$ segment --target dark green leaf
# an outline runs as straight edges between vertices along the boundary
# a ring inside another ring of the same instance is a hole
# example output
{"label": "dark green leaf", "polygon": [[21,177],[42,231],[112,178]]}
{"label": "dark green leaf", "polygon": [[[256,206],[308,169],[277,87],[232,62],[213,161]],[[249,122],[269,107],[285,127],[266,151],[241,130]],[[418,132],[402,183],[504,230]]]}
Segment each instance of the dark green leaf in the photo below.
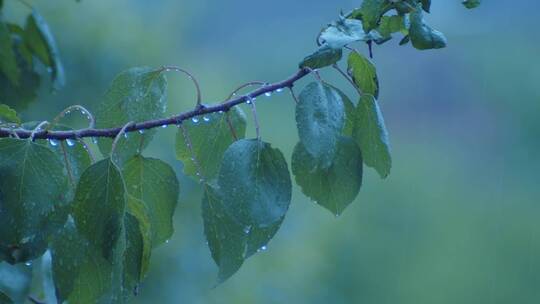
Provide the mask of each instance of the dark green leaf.
{"label": "dark green leaf", "polygon": [[330,86],[339,93],[343,102],[345,113],[345,121],[344,126],[342,131],[342,135],[347,136],[352,136],[355,122],[356,108],[355,104],[351,101],[351,100],[344,92],[337,88],[333,86]]}
{"label": "dark green leaf", "polygon": [[366,165],[375,169],[380,175],[383,178],[387,177],[390,173],[392,162],[390,152],[390,146],[387,132],[383,117],[376,100],[373,96],[365,94],[361,96],[356,112],[356,122],[353,136],[359,146],[362,153],[363,160]]}
{"label": "dark green leaf", "polygon": [[8,105],[18,111],[25,109],[31,101],[32,102],[37,96],[37,91],[40,85],[40,78],[26,58],[23,51],[27,49],[21,43],[16,42],[15,54],[16,54],[18,65],[21,73],[18,85],[14,85],[3,73],[0,73],[0,103]]}
{"label": "dark green leaf", "polygon": [[13,263],[31,260],[39,256],[45,251],[47,238],[54,228],[57,220],[62,220],[62,215],[67,204],[66,194],[68,187],[68,183],[63,166],[55,153],[46,147],[28,140],[22,140],[6,138],[0,140],[0,222],[5,224],[0,226],[0,253],[3,259]]}
{"label": "dark green leaf", "polygon": [[20,78],[20,71],[17,62],[15,54],[13,50],[13,45],[10,33],[6,24],[5,24],[0,17],[0,72],[4,74],[11,83],[13,85],[18,85]]}
{"label": "dark green leaf", "polygon": [[[176,157],[184,163],[184,173],[198,181],[202,178],[210,180],[218,174],[224,151],[235,141],[245,137],[246,123],[246,119],[244,114],[239,107],[235,107],[226,113],[215,113],[208,115],[196,122],[190,121],[182,122],[191,143],[191,150],[187,145],[183,130],[180,128],[177,133],[176,140]],[[199,167],[198,169],[194,161],[197,161]],[[202,176],[198,176],[199,172]]]}
{"label": "dark green leaf", "polygon": [[377,98],[379,94],[379,84],[376,69],[374,65],[369,59],[355,51],[350,53],[348,60],[348,71],[353,80],[358,87],[362,93],[367,94],[373,95]]}
{"label": "dark green leaf", "polygon": [[51,75],[53,82],[54,88],[58,89],[65,85],[65,77],[63,67],[60,58],[58,49],[53,35],[48,25],[40,14],[35,10],[33,10],[31,15],[27,17],[25,28],[25,35],[24,39],[25,43],[34,55],[47,66],[51,68],[52,73]]}
{"label": "dark green leaf", "polygon": [[203,216],[205,233],[212,256],[219,268],[218,281],[223,282],[237,272],[245,260],[257,252],[265,250],[268,243],[273,237],[279,229],[284,217],[267,227],[259,227],[255,226],[245,227],[237,222],[225,211],[223,203],[223,194],[220,193],[219,187],[215,185],[205,184],[205,193],[202,204],[202,212]]}
{"label": "dark green leaf", "polygon": [[245,259],[246,243],[246,236],[243,226],[239,224],[230,216],[225,212],[222,197],[217,187],[209,185],[205,185],[205,192],[202,203],[202,212],[204,223],[204,230],[212,256],[219,268],[218,281],[222,282],[226,280],[239,270]]}
{"label": "dark green leaf", "polygon": [[287,211],[291,200],[291,182],[287,164],[283,155],[278,149],[271,148],[270,144],[253,139],[249,140],[242,139],[232,144],[225,153],[219,175],[218,183],[223,195],[223,204],[227,213],[243,226],[265,227],[273,224],[281,219]]}
{"label": "dark green leaf", "polygon": [[431,0],[421,0],[422,7],[424,10],[425,11],[429,13],[430,12],[431,4]]}
{"label": "dark green leaf", "polygon": [[[28,266],[24,264],[11,265],[4,262],[0,262],[0,292],[11,299],[15,303],[25,303],[27,297],[30,291],[32,278],[32,272],[33,266]],[[3,303],[0,299],[0,303]]]}
{"label": "dark green leaf", "polygon": [[399,44],[400,46],[405,45],[410,42],[410,37],[411,36],[407,35],[405,36],[400,40]]}
{"label": "dark green leaf", "polygon": [[[96,115],[96,127],[101,128],[117,127],[132,121],[137,122],[147,120],[160,118],[165,114],[166,104],[166,94],[167,82],[162,69],[143,68],[133,68],[119,74],[113,81],[102,102],[99,106]],[[120,141],[115,153],[118,163],[122,164],[132,156],[141,152],[148,144],[155,133],[155,130],[150,130],[142,134],[135,132],[130,133],[128,138]],[[100,151],[105,155],[109,155],[112,144],[112,139],[106,138],[101,138],[98,143]]]}
{"label": "dark green leaf", "polygon": [[422,9],[420,5],[417,5],[416,9],[410,14],[410,23],[409,35],[412,43],[415,48],[421,50],[434,49],[438,49],[446,47],[447,42],[446,38],[443,33],[433,29],[428,25],[425,22]]}
{"label": "dark green leaf", "polygon": [[[9,297],[1,291],[0,292],[0,304],[10,304],[14,303],[10,297]],[[0,1],[0,9],[2,4]]]}
{"label": "dark green leaf", "polygon": [[331,166],[325,169],[318,168],[315,160],[305,149],[301,143],[298,143],[295,148],[292,159],[292,169],[296,178],[296,182],[301,186],[303,193],[328,210],[338,217],[344,210],[357,196],[362,182],[362,159],[360,150],[355,142],[351,139],[347,137],[340,137],[338,143],[336,154]]}
{"label": "dark green leaf", "polygon": [[314,53],[306,57],[299,65],[300,68],[304,68],[319,69],[336,63],[341,60],[343,53],[342,49],[335,49],[327,45],[323,45]]}
{"label": "dark green leaf", "polygon": [[[136,210],[129,211],[137,218],[139,222],[143,222],[142,228],[149,226],[151,230],[151,237],[150,242],[153,246],[157,246],[163,243],[171,237],[173,233],[173,225],[172,218],[177,204],[179,191],[179,184],[175,173],[171,167],[166,163],[158,159],[146,158],[139,155],[134,157],[126,163],[123,170],[123,174],[128,194],[128,207],[135,206],[142,203],[144,207],[141,211],[140,207],[135,207]],[[147,214],[141,216],[138,213],[142,211]]]}
{"label": "dark green leaf", "polygon": [[481,0],[466,0],[462,1],[463,4],[466,8],[471,9],[478,7],[481,3]]}
{"label": "dark green leaf", "polygon": [[20,124],[21,122],[19,117],[18,116],[16,111],[12,109],[7,105],[3,104],[0,104],[0,124],[9,123]]}
{"label": "dark green leaf", "polygon": [[296,119],[300,140],[304,145],[310,154],[319,160],[320,164],[324,167],[329,166],[333,158],[335,151],[336,142],[343,129],[345,116],[343,103],[340,94],[330,86],[319,82],[312,82],[306,86],[299,96],[299,101],[296,107]]}
{"label": "dark green leaf", "polygon": [[91,246],[99,250],[102,256],[111,262],[113,259],[113,252],[114,246],[118,241],[121,236],[123,218],[126,205],[124,196],[125,194],[124,183],[120,171],[108,157],[89,167],[81,176],[76,192],[74,202],[74,218],[80,234],[86,238]]}

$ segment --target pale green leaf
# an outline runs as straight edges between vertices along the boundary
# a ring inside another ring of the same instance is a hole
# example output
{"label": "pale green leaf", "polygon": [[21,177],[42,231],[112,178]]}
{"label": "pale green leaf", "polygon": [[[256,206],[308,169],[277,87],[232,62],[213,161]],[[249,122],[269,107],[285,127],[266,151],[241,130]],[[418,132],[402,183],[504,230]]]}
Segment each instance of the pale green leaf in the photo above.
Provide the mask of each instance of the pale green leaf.
{"label": "pale green leaf", "polygon": [[369,59],[355,51],[350,53],[348,60],[348,71],[353,80],[363,94],[369,94],[374,96],[377,98],[379,94],[379,85],[377,73],[376,68],[374,65]]}
{"label": "pale green leaf", "polygon": [[363,160],[366,165],[375,169],[379,174],[383,178],[387,177],[390,173],[392,162],[390,152],[390,146],[387,131],[382,114],[376,100],[373,96],[365,94],[361,96],[360,100],[357,106],[355,127],[353,136],[359,146],[362,153]]}
{"label": "pale green leaf", "polygon": [[466,0],[462,1],[462,3],[466,8],[471,9],[478,7],[481,3],[481,0]]}
{"label": "pale green leaf", "polygon": [[[184,163],[184,173],[198,181],[202,178],[210,180],[216,176],[219,170],[224,152],[234,141],[245,137],[246,123],[245,115],[240,108],[235,107],[226,113],[217,113],[209,114],[201,118],[196,122],[190,121],[184,121],[182,125],[189,138],[189,142],[185,137],[182,128],[179,128],[176,138],[176,157]],[[191,142],[191,149],[186,143]],[[198,172],[203,176],[197,176]]]}
{"label": "pale green leaf", "polygon": [[346,19],[342,17],[340,20],[336,21],[323,31],[319,37],[319,41],[323,44],[325,44],[334,49],[339,49],[351,43],[359,41],[367,41],[370,37],[364,32],[361,21],[353,19]]}

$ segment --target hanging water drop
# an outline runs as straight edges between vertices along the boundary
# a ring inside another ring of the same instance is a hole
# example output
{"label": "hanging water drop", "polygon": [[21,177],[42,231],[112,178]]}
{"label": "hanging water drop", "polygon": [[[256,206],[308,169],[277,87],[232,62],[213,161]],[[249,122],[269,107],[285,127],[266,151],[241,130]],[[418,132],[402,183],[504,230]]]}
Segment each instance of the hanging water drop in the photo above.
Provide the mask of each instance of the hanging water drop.
{"label": "hanging water drop", "polygon": [[251,104],[254,100],[255,99],[250,96],[247,96],[247,101],[246,102],[247,104]]}
{"label": "hanging water drop", "polygon": [[270,92],[266,92],[265,95],[267,97],[271,97],[272,95],[272,93]]}
{"label": "hanging water drop", "polygon": [[54,139],[48,139],[49,144],[54,147],[58,146],[58,141]]}
{"label": "hanging water drop", "polygon": [[265,245],[264,245],[257,250],[258,252],[265,251],[267,250],[267,246]]}
{"label": "hanging water drop", "polygon": [[210,120],[210,118],[206,116],[203,116],[203,121],[205,122],[209,122]]}
{"label": "hanging water drop", "polygon": [[165,243],[167,244],[171,241],[168,239],[164,241],[166,242]]}
{"label": "hanging water drop", "polygon": [[66,143],[69,147],[73,147],[75,145],[75,141],[71,139],[66,139]]}
{"label": "hanging water drop", "polygon": [[129,136],[127,132],[126,133],[125,131],[123,135],[126,140]]}
{"label": "hanging water drop", "polygon": [[96,144],[98,143],[98,139],[96,137],[92,137],[92,141],[95,145]]}
{"label": "hanging water drop", "polygon": [[32,262],[31,261],[27,261],[26,263],[25,261],[25,265],[29,267],[30,266],[32,266]]}
{"label": "hanging water drop", "polygon": [[251,230],[251,226],[246,226],[243,231],[244,231],[245,234],[249,234]]}
{"label": "hanging water drop", "polygon": [[283,92],[283,88],[279,88],[275,91],[278,93],[279,93]]}
{"label": "hanging water drop", "polygon": [[200,120],[196,117],[194,117],[191,119],[193,123],[198,123],[199,121]]}
{"label": "hanging water drop", "polygon": [[165,124],[160,127],[164,128],[167,128],[168,126],[169,125]]}
{"label": "hanging water drop", "polygon": [[138,130],[139,135],[140,134],[144,134],[145,131],[142,129],[140,130]]}

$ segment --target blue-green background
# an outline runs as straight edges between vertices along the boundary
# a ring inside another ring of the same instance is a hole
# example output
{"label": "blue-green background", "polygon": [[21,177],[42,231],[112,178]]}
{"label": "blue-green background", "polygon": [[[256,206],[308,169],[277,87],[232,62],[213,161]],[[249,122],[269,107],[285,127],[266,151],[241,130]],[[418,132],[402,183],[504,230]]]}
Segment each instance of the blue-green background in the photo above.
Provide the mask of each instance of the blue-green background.
{"label": "blue-green background", "polygon": [[[181,174],[182,164],[174,159],[174,127],[160,132],[146,154],[163,158],[176,168],[181,182],[181,196],[175,219],[176,233],[169,243],[154,251],[150,273],[134,303],[532,303],[540,303],[540,190],[538,173],[540,169],[540,47],[539,36],[540,4],[535,0],[507,1],[485,0],[480,9],[468,11],[457,0],[434,0],[429,23],[446,34],[450,45],[444,50],[420,52],[392,41],[374,50],[381,86],[380,101],[391,137],[394,164],[390,178],[381,181],[372,169],[366,169],[363,188],[358,198],[339,219],[312,203],[295,187],[291,207],[281,230],[265,251],[247,261],[238,274],[221,286],[214,287],[217,270],[206,247],[200,214],[200,187]],[[66,69],[67,87],[53,95],[44,83],[38,100],[22,116],[27,120],[50,120],[66,106],[77,103],[95,109],[110,81],[119,71],[134,66],[178,65],[194,72],[202,85],[205,103],[220,101],[237,85],[250,80],[277,81],[295,72],[298,61],[314,49],[315,36],[323,25],[335,19],[341,9],[346,11],[360,4],[361,0],[275,0],[271,1],[239,0],[84,0],[80,3],[66,0],[31,1],[46,19],[55,34]],[[284,93],[257,103],[263,138],[281,149],[289,159],[297,139],[294,118],[294,101]],[[169,115],[193,107],[195,93],[190,82],[179,75],[170,74]],[[14,1],[6,0],[5,14],[9,19],[22,22],[26,9]],[[331,70],[321,75],[354,96],[347,83]],[[297,84],[297,92],[309,79]],[[254,134],[251,118],[248,134]]]}

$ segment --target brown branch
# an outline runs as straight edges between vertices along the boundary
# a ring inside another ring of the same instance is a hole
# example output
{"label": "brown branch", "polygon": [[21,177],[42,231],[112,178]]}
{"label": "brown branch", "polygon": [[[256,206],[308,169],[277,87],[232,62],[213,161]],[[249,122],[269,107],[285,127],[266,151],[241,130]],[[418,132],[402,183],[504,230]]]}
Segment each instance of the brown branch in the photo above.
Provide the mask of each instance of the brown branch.
{"label": "brown branch", "polygon": [[[300,69],[293,75],[285,80],[264,86],[253,91],[247,94],[233,99],[227,100],[217,105],[211,106],[207,106],[201,105],[192,110],[167,118],[158,119],[135,123],[126,128],[124,132],[132,132],[142,130],[146,130],[167,125],[177,125],[184,121],[194,117],[222,111],[227,113],[233,106],[248,102],[248,96],[254,98],[269,92],[273,92],[279,89],[288,88],[292,86],[295,82],[303,78],[311,72],[309,69]],[[73,139],[73,140],[90,137],[105,137],[114,138],[122,130],[122,126],[113,128],[99,129],[90,128],[67,131],[62,131],[36,130],[33,135],[33,139],[54,139],[58,140]],[[21,139],[29,138],[32,134],[32,130],[18,129],[0,128],[0,138],[17,135]]]}

